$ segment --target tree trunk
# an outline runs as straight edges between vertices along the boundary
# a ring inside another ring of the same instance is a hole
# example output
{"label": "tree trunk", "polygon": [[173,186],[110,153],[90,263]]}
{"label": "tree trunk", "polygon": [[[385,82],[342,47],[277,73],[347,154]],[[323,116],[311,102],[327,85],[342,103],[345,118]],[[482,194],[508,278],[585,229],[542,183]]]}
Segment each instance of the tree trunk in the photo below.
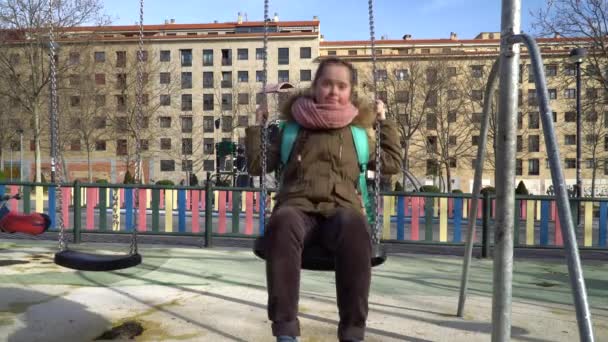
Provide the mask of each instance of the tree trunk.
{"label": "tree trunk", "polygon": [[91,150],[87,143],[87,157],[88,175],[88,182],[91,183],[93,182],[92,177],[92,171],[91,154]]}
{"label": "tree trunk", "polygon": [[[403,152],[402,166],[404,170],[409,170],[409,139],[404,141]],[[402,183],[404,191],[406,191],[406,186],[407,178],[405,174],[406,173],[402,171]],[[415,188],[415,184],[413,184],[414,186]]]}
{"label": "tree trunk", "polygon": [[4,170],[4,156],[3,149],[0,148],[0,171]]}
{"label": "tree trunk", "polygon": [[595,186],[596,182],[597,164],[596,166],[597,161],[594,157],[593,162],[592,177],[591,196],[592,198],[595,197]]}
{"label": "tree trunk", "polygon": [[447,188],[447,192],[450,193],[451,193],[452,190],[451,185],[451,173],[449,165],[449,163],[448,163],[444,166],[446,166],[446,172],[447,182],[446,180]]}

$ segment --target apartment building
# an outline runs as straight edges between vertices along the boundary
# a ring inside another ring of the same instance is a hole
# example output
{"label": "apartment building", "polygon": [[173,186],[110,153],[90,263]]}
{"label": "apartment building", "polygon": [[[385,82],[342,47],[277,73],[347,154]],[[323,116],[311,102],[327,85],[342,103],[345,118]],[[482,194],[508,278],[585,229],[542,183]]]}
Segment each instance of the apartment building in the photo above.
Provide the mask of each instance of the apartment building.
{"label": "apartment building", "polygon": [[[194,173],[201,179],[216,170],[215,143],[227,140],[243,143],[244,128],[253,123],[255,108],[261,101],[260,93],[263,76],[263,22],[244,21],[240,18],[233,23],[180,24],[170,21],[160,25],[146,25],[144,44],[144,122],[136,126],[133,121],[138,35],[138,26],[81,27],[61,32],[59,58],[64,88],[61,93],[62,112],[71,114],[64,125],[74,131],[92,125],[98,132],[85,139],[82,134],[70,136],[62,146],[71,178],[87,179],[88,164],[93,164],[93,178],[121,181],[127,166],[133,159],[134,142],[129,133],[139,126],[145,133],[140,135],[147,180],[170,179],[177,182]],[[379,97],[388,102],[389,114],[399,123],[409,168],[422,183],[442,183],[446,188],[471,190],[485,85],[490,70],[499,53],[499,33],[485,32],[472,39],[462,39],[452,32],[448,38],[417,39],[405,34],[401,39],[379,38],[376,42],[376,77],[373,81],[370,40],[350,41],[326,41],[321,34],[319,20],[301,21],[280,21],[276,18],[268,23],[268,84],[287,82],[299,88],[309,87],[319,60],[333,55],[353,62],[357,70],[359,96],[371,96],[375,82]],[[575,44],[563,38],[538,39],[542,50],[555,124],[568,184],[575,183],[575,120],[575,70],[567,55]],[[535,91],[534,78],[527,53],[523,48],[519,77],[519,95],[517,175],[534,194],[545,194],[551,183]],[[607,191],[608,159],[608,115],[603,108],[604,88],[587,76],[594,71],[584,62],[585,75],[583,84],[584,148],[583,176],[585,189],[589,186],[595,164],[598,192]],[[484,184],[493,185],[493,153],[488,153],[488,160],[484,165]],[[26,176],[33,174],[32,142],[24,157]],[[271,111],[276,114],[280,95],[270,95]],[[232,165],[221,162],[220,169],[230,169]],[[84,117],[91,117],[90,125],[83,125]],[[19,146],[13,141],[10,147],[17,151]],[[42,141],[43,149],[48,150],[48,143]],[[87,150],[92,163],[87,163]],[[23,133],[28,141],[28,129]]]}

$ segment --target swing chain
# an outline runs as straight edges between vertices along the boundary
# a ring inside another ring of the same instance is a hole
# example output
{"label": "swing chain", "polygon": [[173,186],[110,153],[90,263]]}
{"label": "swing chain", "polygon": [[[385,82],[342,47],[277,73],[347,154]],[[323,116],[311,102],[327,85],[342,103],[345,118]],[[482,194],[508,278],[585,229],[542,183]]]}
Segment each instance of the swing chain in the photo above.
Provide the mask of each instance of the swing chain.
{"label": "swing chain", "polygon": [[[267,156],[268,133],[267,116],[263,115],[262,118],[261,128],[262,132],[261,139],[262,150],[261,152],[262,164],[261,177],[260,208],[262,209],[261,214],[261,226],[264,227],[266,220],[266,195],[267,197],[266,184]],[[268,0],[264,0],[264,21],[263,58],[263,76],[262,83],[263,101],[262,105],[265,106],[268,112],[268,96],[266,91],[267,85],[267,61],[268,39],[268,12],[269,2]]]}
{"label": "swing chain", "polygon": [[[380,225],[382,221],[382,208],[380,200],[381,163],[381,128],[382,122],[377,116],[376,120],[375,135],[375,152],[374,195],[375,211],[374,220],[372,230],[372,242],[375,244],[379,243],[380,239],[380,233],[381,229]],[[373,81],[374,107],[378,99],[377,88],[376,52],[375,45],[374,19],[373,8],[373,0],[368,0],[369,12],[370,40],[371,45],[372,67]]]}

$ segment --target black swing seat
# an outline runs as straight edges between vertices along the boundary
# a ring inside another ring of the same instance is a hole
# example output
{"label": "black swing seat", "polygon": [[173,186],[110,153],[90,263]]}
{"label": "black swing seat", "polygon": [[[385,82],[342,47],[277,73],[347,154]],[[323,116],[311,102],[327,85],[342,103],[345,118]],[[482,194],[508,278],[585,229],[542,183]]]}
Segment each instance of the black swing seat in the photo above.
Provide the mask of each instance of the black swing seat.
{"label": "black swing seat", "polygon": [[67,268],[84,271],[112,271],[132,267],[140,264],[142,260],[141,255],[137,253],[133,254],[111,255],[86,253],[67,249],[55,254],[54,261],[56,264]]}
{"label": "black swing seat", "polygon": [[[302,269],[318,271],[330,271],[335,270],[335,259],[333,254],[321,245],[314,244],[305,247],[302,257]],[[374,267],[382,264],[387,260],[387,255],[385,246],[381,244],[372,244],[371,261],[371,266]],[[255,255],[264,260],[265,260],[265,251],[266,249],[264,236],[261,236],[255,239],[254,250]]]}

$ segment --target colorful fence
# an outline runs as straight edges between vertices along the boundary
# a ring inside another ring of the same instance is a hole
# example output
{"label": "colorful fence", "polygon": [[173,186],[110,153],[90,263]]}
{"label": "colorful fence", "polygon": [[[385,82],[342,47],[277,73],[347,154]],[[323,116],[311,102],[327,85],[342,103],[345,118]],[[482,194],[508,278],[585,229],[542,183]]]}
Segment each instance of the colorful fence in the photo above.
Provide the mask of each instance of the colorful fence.
{"label": "colorful fence", "polygon": [[[0,185],[0,193],[22,193],[23,201],[12,201],[8,204],[12,210],[27,212],[36,211],[57,214],[52,216],[54,230],[57,215],[61,215],[66,227],[91,232],[128,232],[135,228],[142,233],[183,234],[204,234],[210,226],[209,233],[219,236],[231,236],[254,237],[260,234],[259,223],[260,202],[258,189],[211,188],[209,195],[206,188],[162,187],[158,186],[142,187],[122,187],[115,185],[72,185],[61,188],[61,201],[67,204],[59,214],[55,187],[30,184],[24,185]],[[475,242],[482,242],[482,236],[486,237],[485,241],[493,241],[491,228],[494,222],[495,198],[478,199],[478,211],[472,219],[468,212],[472,202],[470,195],[461,194],[386,193],[382,198],[382,239],[396,242],[463,243],[466,236],[469,220],[476,219]],[[563,246],[563,241],[555,201],[550,197],[529,196],[516,199],[514,240],[516,246]],[[581,199],[580,204],[580,222],[577,227],[577,239],[580,247],[597,248],[607,248],[607,237],[608,199]],[[577,201],[572,200],[573,217],[577,219]],[[272,199],[269,195],[268,204],[272,207]],[[138,208],[134,207],[139,195]]]}

